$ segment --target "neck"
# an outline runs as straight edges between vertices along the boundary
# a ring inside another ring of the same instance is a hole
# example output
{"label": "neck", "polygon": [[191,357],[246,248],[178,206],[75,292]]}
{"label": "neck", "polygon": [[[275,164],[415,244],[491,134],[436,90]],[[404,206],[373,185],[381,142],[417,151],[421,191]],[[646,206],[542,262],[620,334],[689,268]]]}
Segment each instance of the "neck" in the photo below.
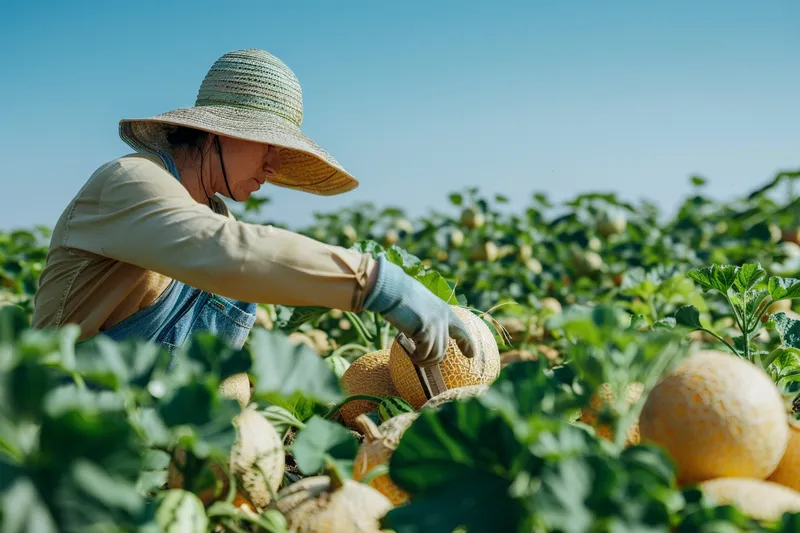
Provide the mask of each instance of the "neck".
{"label": "neck", "polygon": [[215,175],[210,171],[213,167],[211,163],[212,153],[206,154],[201,157],[200,151],[195,148],[186,149],[184,148],[179,148],[174,151],[173,157],[176,166],[180,174],[181,182],[195,201],[205,205],[209,204],[209,198],[215,195],[217,191]]}

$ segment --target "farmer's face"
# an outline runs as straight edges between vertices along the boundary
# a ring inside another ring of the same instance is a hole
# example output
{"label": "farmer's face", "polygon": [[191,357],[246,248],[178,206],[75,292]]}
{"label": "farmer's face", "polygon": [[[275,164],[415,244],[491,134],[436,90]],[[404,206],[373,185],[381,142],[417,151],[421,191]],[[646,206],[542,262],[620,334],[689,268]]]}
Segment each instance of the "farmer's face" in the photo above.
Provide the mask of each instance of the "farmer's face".
{"label": "farmer's face", "polygon": [[[219,193],[228,196],[232,193],[234,201],[245,201],[268,180],[278,174],[280,167],[280,157],[279,148],[275,146],[220,136],[219,143],[228,183],[226,187],[224,176],[219,165],[216,170],[219,174],[215,188]],[[229,186],[231,193],[227,191]]]}

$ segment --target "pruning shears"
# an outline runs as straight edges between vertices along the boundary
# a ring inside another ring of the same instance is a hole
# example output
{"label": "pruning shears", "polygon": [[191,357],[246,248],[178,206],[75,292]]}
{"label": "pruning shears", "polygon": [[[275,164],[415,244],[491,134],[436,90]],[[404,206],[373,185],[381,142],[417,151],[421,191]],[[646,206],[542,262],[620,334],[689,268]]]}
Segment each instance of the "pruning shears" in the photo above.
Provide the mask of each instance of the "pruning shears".
{"label": "pruning shears", "polygon": [[[413,364],[416,373],[427,400],[447,390],[447,388],[438,362],[436,364],[423,368]],[[412,356],[416,349],[415,343],[400,331],[395,339],[413,361]]]}

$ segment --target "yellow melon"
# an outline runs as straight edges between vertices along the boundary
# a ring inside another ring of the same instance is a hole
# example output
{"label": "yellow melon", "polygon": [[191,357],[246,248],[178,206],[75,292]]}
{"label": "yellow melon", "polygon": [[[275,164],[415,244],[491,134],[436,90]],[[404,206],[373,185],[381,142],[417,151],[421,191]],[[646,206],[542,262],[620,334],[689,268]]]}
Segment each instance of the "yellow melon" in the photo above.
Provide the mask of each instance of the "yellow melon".
{"label": "yellow melon", "polygon": [[[590,399],[590,405],[581,411],[580,421],[595,428],[597,435],[608,440],[613,440],[611,429],[608,425],[598,423],[598,415],[604,404],[614,401],[613,394],[608,384],[603,384],[596,393]],[[626,392],[626,402],[630,407],[639,400],[643,391],[643,383],[632,383],[628,385]],[[639,427],[637,419],[630,424],[626,431],[627,435],[625,446],[637,445],[640,441]]]}
{"label": "yellow melon", "polygon": [[769,376],[760,368],[738,356],[724,352],[704,350],[687,357],[660,381],[649,394],[640,414],[639,425],[642,441],[655,443],[664,447],[676,462],[680,483],[698,482],[721,477],[742,477],[765,479],[775,470],[785,451],[789,437],[789,430],[784,403],[778,390]]}
{"label": "yellow melon", "polygon": [[[397,395],[391,377],[389,367],[390,353],[388,349],[384,349],[366,354],[353,361],[342,376],[341,381],[342,388],[347,396],[361,394],[385,397]],[[354,400],[343,405],[340,410],[344,423],[349,427],[355,429],[355,420],[359,415],[373,411],[379,408],[377,404],[368,400]]]}
{"label": "yellow melon", "polygon": [[465,399],[480,395],[487,391],[489,387],[488,385],[483,384],[479,385],[466,386],[450,389],[435,396],[422,405],[422,409],[434,409],[446,403],[453,401],[465,400]]}
{"label": "yellow melon", "polygon": [[794,513],[800,512],[800,493],[782,485],[759,479],[729,477],[727,478],[719,478],[703,482],[699,486],[708,497],[718,505],[732,505],[737,507],[747,515],[757,520],[771,521],[780,519],[783,513],[787,512]]}
{"label": "yellow melon", "polygon": [[796,425],[790,425],[790,435],[787,447],[785,452],[775,471],[769,476],[768,480],[780,484],[798,491],[800,491],[800,428]]}
{"label": "yellow melon", "polygon": [[[403,434],[417,417],[419,413],[404,413],[393,417],[378,426],[366,415],[361,415],[355,420],[359,429],[364,436],[364,441],[360,446],[354,461],[353,472],[353,480],[360,481],[377,465],[388,465],[392,454],[397,447]],[[387,474],[373,478],[369,484],[384,495],[395,505],[400,505],[408,501],[409,495],[395,484]]]}
{"label": "yellow melon", "polygon": [[[474,347],[474,357],[470,359],[462,355],[455,341],[451,338],[445,354],[439,365],[447,388],[451,389],[470,385],[491,384],[499,375],[501,366],[499,348],[487,324],[480,318],[468,310],[457,306],[452,306],[453,310],[466,326]],[[415,408],[420,408],[427,400],[411,360],[399,343],[395,340],[390,349],[390,366],[391,379],[398,394]]]}

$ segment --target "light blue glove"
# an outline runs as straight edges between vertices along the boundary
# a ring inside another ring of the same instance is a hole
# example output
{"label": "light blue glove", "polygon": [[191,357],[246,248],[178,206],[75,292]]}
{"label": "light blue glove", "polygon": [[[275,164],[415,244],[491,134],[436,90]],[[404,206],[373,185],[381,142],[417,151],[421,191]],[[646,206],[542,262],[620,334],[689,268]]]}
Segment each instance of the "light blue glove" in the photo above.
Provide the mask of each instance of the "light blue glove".
{"label": "light blue glove", "polygon": [[420,367],[428,367],[442,360],[447,349],[451,337],[465,357],[472,358],[474,353],[474,347],[464,323],[453,311],[449,305],[412,277],[406,274],[402,268],[392,263],[382,255],[378,257],[378,272],[375,285],[365,301],[365,309],[379,314],[415,343],[416,348],[411,360]]}

